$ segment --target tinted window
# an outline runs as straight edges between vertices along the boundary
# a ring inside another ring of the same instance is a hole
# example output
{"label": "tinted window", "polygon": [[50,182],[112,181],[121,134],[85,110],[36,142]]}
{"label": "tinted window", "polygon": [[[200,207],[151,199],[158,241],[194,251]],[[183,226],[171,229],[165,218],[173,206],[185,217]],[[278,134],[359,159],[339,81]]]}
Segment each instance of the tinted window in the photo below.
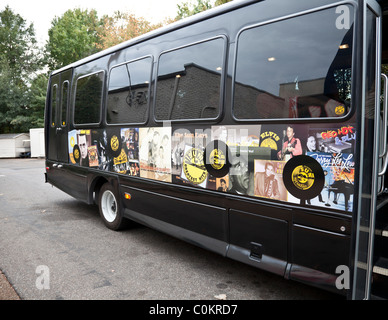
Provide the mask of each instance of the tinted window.
{"label": "tinted window", "polygon": [[69,87],[69,83],[68,81],[64,81],[62,85],[62,93],[61,112],[61,121],[60,121],[62,126],[66,126],[68,99]]}
{"label": "tinted window", "polygon": [[103,72],[99,72],[94,74],[78,78],[76,85],[75,110],[74,108],[74,124],[86,124],[99,123],[100,121],[103,82],[104,74]]}
{"label": "tinted window", "polygon": [[335,117],[347,115],[350,107],[351,66],[352,50],[353,26],[353,11],[351,7],[341,6],[347,13],[341,16],[341,10],[336,13],[336,8],[329,9],[268,24],[247,29],[239,34],[234,89],[234,115],[238,119],[304,118]]}
{"label": "tinted window", "polygon": [[111,124],[132,123],[145,123],[148,113],[149,87],[152,61],[150,57],[128,63],[112,68],[110,75],[108,94],[107,123]]}
{"label": "tinted window", "polygon": [[56,84],[52,86],[51,97],[51,126],[54,127],[55,125],[56,119],[57,103],[57,99],[58,87]]}
{"label": "tinted window", "polygon": [[159,59],[155,114],[156,120],[176,120],[193,119],[216,118],[219,114],[220,110],[221,84],[221,79],[224,57],[224,50],[225,40],[222,38],[218,38],[209,41],[198,43],[171,51],[162,54]]}

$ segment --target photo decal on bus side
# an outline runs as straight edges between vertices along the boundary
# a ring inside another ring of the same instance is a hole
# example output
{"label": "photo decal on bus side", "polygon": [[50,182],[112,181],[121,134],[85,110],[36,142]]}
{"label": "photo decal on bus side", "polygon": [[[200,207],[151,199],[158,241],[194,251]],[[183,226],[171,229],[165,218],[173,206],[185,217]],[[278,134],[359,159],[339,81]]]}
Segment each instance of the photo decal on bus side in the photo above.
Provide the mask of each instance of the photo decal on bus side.
{"label": "photo decal on bus side", "polygon": [[139,128],[121,128],[121,137],[123,144],[122,148],[127,158],[126,161],[128,162],[125,164],[126,168],[126,174],[133,176],[140,176],[140,172],[139,149]]}
{"label": "photo decal on bus side", "polygon": [[172,144],[171,148],[172,152],[171,156],[172,168],[172,182],[180,184],[187,184],[201,187],[208,188],[208,173],[205,166],[204,157],[205,147],[210,139],[211,128],[207,127],[203,129],[197,129],[191,130],[187,128],[178,128],[173,131],[172,138]]}
{"label": "photo decal on bus side", "polygon": [[236,125],[175,128],[169,126],[140,128],[127,127],[102,129],[72,130],[68,135],[69,161],[73,164],[138,177],[171,183],[189,185],[196,187],[248,196],[349,211],[353,209],[354,177],[354,149],[356,134],[353,124],[342,124],[338,126],[298,124],[267,124],[265,125]]}
{"label": "photo decal on bus side", "polygon": [[[354,173],[355,167],[354,156],[354,152],[356,137],[355,125],[342,125],[342,126],[330,128],[324,130],[310,129],[309,134],[310,146],[305,153],[319,162],[323,169],[325,174],[325,185],[321,195],[320,203],[326,206],[341,210],[352,211],[353,205],[354,183]],[[314,144],[312,136],[316,139],[316,149],[311,148]]]}
{"label": "photo decal on bus side", "polygon": [[151,127],[149,128],[139,128],[139,138],[140,148],[139,152],[140,168],[140,177],[167,182],[172,182],[171,175],[171,127]]}
{"label": "photo decal on bus side", "polygon": [[285,186],[283,179],[283,174],[285,163],[284,161],[261,160],[255,159],[255,178],[254,185],[255,191],[254,195],[256,196],[273,199],[284,201],[288,201],[288,192]]}
{"label": "photo decal on bus side", "polygon": [[90,154],[92,154],[92,163],[91,161],[92,167],[95,163],[93,156],[93,152],[89,149],[92,145],[91,140],[91,130],[73,130],[68,133],[69,139],[68,138],[69,152],[69,156],[71,163],[76,164],[87,167],[90,167]]}

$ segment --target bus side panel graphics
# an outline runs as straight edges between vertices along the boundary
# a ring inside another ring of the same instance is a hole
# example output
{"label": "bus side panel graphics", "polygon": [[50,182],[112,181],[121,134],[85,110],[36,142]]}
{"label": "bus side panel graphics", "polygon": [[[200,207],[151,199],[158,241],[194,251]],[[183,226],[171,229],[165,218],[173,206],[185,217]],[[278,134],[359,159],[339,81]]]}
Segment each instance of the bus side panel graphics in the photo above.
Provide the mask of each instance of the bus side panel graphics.
{"label": "bus side panel graphics", "polygon": [[76,149],[79,149],[74,147],[77,145],[77,130],[73,130],[68,133],[68,143],[69,157],[70,163],[74,164],[77,163],[76,159],[78,160],[80,156],[79,150]]}
{"label": "bus side panel graphics", "polygon": [[140,148],[139,152],[140,168],[140,176],[142,177],[160,181],[171,182],[171,127],[151,127],[149,128],[139,128],[139,134]]}
{"label": "bus side panel graphics", "polygon": [[[306,145],[305,154],[314,159],[320,164],[324,174],[324,182],[322,191],[316,196],[307,200],[307,205],[312,205],[348,211],[352,211],[353,205],[355,165],[354,158],[354,150],[356,135],[355,126],[351,124],[347,124],[336,127],[324,128],[310,128],[308,134]],[[288,200],[292,202],[298,203],[301,197],[297,198],[291,195]]]}
{"label": "bus side panel graphics", "polygon": [[[303,204],[348,211],[353,209],[354,157],[354,148],[356,133],[353,124],[343,124],[336,126],[316,127],[305,124],[277,124],[275,125],[232,125],[197,128],[179,128],[165,127],[133,128],[129,127],[101,129],[73,130],[68,133],[69,157],[71,164],[176,184],[184,184],[206,189],[300,204],[302,198]],[[292,174],[299,177],[299,191],[290,193],[289,177],[285,178],[285,174]],[[307,184],[302,189],[303,177],[310,180],[314,175],[315,183],[313,188]],[[289,169],[284,172],[288,161],[299,157],[294,166],[288,165]],[[319,168],[313,165],[309,167],[309,157],[318,164]],[[322,190],[311,193],[317,186],[322,186]]]}
{"label": "bus side panel graphics", "polygon": [[92,146],[91,137],[91,130],[73,130],[68,133],[69,158],[71,163],[76,164],[87,167],[91,167],[96,165],[96,161],[93,157],[95,148]]}
{"label": "bus side panel graphics", "polygon": [[306,155],[298,155],[289,160],[286,164],[283,171],[283,180],[289,193],[299,199],[300,199],[302,204],[319,195],[323,188],[324,184],[324,173],[320,163],[313,158]]}
{"label": "bus side panel graphics", "polygon": [[122,164],[123,168],[122,169],[126,171],[121,173],[127,174],[131,176],[140,176],[140,172],[139,149],[139,128],[122,128],[121,130],[122,150],[123,158]]}
{"label": "bus side panel graphics", "polygon": [[284,182],[283,173],[286,162],[284,161],[275,161],[261,160],[255,159],[254,191],[254,195],[260,197],[274,199],[284,201],[288,201],[288,191],[286,187]]}
{"label": "bus side panel graphics", "polygon": [[[326,206],[348,211],[352,211],[353,204],[354,182],[355,164],[352,153],[333,153],[329,156],[329,160],[327,154],[312,153],[308,155],[322,162],[321,165],[325,173],[325,189],[321,191],[327,194],[326,200],[322,200]],[[344,197],[340,197],[342,193]]]}
{"label": "bus side panel graphics", "polygon": [[211,130],[208,126],[207,128],[191,130],[184,128],[175,128],[172,135],[171,155],[172,169],[172,182],[180,184],[187,184],[204,188],[212,189],[213,180],[211,179],[205,166],[204,155],[206,145],[211,141]]}
{"label": "bus side panel graphics", "polygon": [[[254,163],[255,159],[271,160],[271,148],[266,146],[261,148],[260,143],[260,134],[262,129],[262,125],[241,125],[237,126],[212,126],[212,141],[219,141],[226,144],[228,148],[223,152],[228,154],[227,160],[229,172],[223,177],[216,177],[220,185],[226,185],[224,191],[243,195],[254,196]],[[213,151],[213,147],[206,151],[210,156]]]}

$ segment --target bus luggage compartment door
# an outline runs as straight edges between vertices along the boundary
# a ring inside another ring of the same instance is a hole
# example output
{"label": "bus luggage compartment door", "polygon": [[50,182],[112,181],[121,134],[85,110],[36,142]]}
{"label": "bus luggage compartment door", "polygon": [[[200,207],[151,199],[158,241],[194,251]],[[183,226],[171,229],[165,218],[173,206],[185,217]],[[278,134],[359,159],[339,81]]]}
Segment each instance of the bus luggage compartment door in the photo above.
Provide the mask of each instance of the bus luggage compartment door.
{"label": "bus luggage compartment door", "polygon": [[231,258],[279,275],[284,275],[287,263],[287,250],[288,228],[288,222],[284,220],[256,214],[230,209],[229,213],[230,233],[230,245],[228,251],[227,256]]}
{"label": "bus luggage compartment door", "polygon": [[169,195],[142,189],[126,186],[122,184],[121,189],[124,194],[130,194],[130,200],[124,197],[124,205],[126,217],[160,231],[164,232],[180,239],[223,255],[226,255],[227,241],[227,210],[220,207],[176,197]]}

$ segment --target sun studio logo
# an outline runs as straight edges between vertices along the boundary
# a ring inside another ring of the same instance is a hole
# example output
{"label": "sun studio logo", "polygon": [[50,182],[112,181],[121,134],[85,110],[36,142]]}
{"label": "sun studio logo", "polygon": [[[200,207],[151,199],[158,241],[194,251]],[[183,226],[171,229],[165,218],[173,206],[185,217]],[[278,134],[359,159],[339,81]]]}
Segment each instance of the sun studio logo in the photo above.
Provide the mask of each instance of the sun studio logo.
{"label": "sun studio logo", "polygon": [[306,190],[310,188],[314,183],[315,177],[313,172],[310,167],[309,167],[305,165],[299,165],[293,170],[292,175],[292,179],[293,183],[298,189],[302,190]]}
{"label": "sun studio logo", "polygon": [[112,151],[117,151],[119,146],[119,141],[117,136],[115,135],[114,134],[111,138],[111,147]]}
{"label": "sun studio logo", "polygon": [[75,149],[74,152],[74,157],[75,159],[79,159],[80,155],[80,154],[78,149]]}
{"label": "sun studio logo", "polygon": [[265,131],[267,132],[263,132],[260,136],[262,140],[260,147],[269,147],[274,150],[277,150],[278,148],[277,143],[280,139],[280,138],[276,133],[269,131]]}
{"label": "sun studio logo", "polygon": [[226,158],[224,152],[220,149],[216,148],[211,151],[209,159],[210,161],[211,166],[215,169],[218,170],[222,169],[226,162]]}
{"label": "sun studio logo", "polygon": [[204,164],[203,157],[203,153],[200,149],[194,148],[190,148],[185,154],[183,164],[183,170],[187,180],[195,184],[200,184],[206,180],[207,176],[207,171]]}

